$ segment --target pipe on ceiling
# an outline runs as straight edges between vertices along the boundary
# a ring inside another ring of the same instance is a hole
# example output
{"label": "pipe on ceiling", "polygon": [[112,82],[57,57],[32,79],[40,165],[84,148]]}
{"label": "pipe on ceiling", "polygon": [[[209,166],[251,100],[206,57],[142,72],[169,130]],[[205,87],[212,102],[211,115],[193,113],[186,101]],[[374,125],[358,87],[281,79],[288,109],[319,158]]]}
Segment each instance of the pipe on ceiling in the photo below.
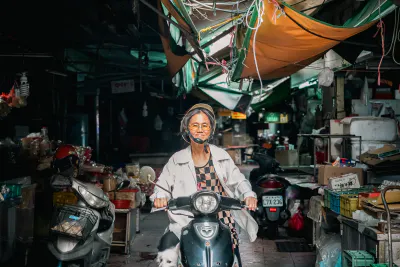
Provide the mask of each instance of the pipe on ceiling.
{"label": "pipe on ceiling", "polygon": [[0,57],[17,57],[34,58],[53,58],[54,56],[49,54],[33,53],[18,53],[16,54],[0,54]]}

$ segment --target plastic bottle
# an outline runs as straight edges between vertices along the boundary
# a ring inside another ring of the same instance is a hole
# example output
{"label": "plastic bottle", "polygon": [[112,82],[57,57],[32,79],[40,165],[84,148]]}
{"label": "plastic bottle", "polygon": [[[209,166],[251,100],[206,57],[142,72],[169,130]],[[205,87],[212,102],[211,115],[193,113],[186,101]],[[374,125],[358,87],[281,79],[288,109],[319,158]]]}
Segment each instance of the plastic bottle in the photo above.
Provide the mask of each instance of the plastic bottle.
{"label": "plastic bottle", "polygon": [[48,129],[45,127],[44,126],[41,130],[41,134],[42,140],[40,144],[40,156],[44,157],[48,155],[49,155],[51,148],[51,144],[48,135]]}

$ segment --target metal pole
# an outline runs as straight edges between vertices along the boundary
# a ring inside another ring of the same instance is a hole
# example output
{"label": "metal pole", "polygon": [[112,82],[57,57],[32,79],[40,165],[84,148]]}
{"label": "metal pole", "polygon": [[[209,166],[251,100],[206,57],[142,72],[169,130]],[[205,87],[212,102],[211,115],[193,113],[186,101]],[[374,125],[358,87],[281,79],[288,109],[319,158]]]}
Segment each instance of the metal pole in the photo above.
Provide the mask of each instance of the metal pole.
{"label": "metal pole", "polygon": [[328,153],[327,157],[328,155],[327,159],[329,160],[327,160],[330,164],[331,160],[331,138],[329,135],[328,140]]}
{"label": "metal pole", "polygon": [[314,136],[313,140],[314,152],[314,172],[313,170],[314,179],[315,181],[316,173],[316,166],[317,162],[316,157],[316,147],[315,142],[316,138]]}
{"label": "metal pole", "polygon": [[96,160],[99,161],[100,153],[100,130],[99,111],[99,107],[100,101],[99,100],[100,90],[98,87],[97,91],[95,101],[96,127]]}
{"label": "metal pole", "polygon": [[381,193],[382,199],[385,209],[387,213],[387,219],[388,237],[388,241],[389,249],[388,247],[389,257],[389,267],[392,267],[393,265],[393,253],[392,238],[391,223],[391,219],[390,210],[386,200],[386,192],[389,190],[399,190],[400,188],[400,186],[387,186]]}
{"label": "metal pole", "polygon": [[113,108],[112,103],[112,98],[110,98],[110,119],[109,117],[110,121],[109,119],[110,127],[110,145],[114,144],[113,143],[113,117],[112,106]]}
{"label": "metal pole", "polygon": [[301,138],[298,134],[297,139],[297,150],[298,166],[298,178],[300,178],[300,149],[301,143],[300,145],[299,139]]}

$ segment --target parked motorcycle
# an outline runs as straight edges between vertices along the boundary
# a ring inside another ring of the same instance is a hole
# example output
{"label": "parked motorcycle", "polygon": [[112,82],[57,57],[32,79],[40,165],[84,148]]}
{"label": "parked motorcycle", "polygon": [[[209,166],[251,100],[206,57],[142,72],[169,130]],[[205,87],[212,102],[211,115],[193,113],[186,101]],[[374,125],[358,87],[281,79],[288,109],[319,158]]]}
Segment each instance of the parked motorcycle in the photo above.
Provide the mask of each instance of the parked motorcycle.
{"label": "parked motorcycle", "polygon": [[257,148],[250,157],[259,164],[259,168],[256,168],[251,171],[249,179],[252,186],[253,190],[257,195],[258,201],[258,207],[256,211],[252,213],[254,218],[259,225],[259,229],[263,232],[266,228],[266,236],[270,239],[275,239],[278,235],[278,229],[279,225],[283,225],[290,217],[290,212],[288,208],[288,200],[286,192],[290,184],[285,178],[277,175],[278,172],[283,172],[276,160],[270,156],[266,150],[262,148]]}
{"label": "parked motorcycle", "polygon": [[[182,229],[182,234],[180,240],[180,255],[178,259],[178,266],[188,267],[201,266],[230,266],[228,267],[238,266],[238,260],[233,252],[232,245],[231,231],[228,226],[224,225],[218,218],[218,212],[228,210],[240,210],[245,207],[241,201],[231,198],[222,196],[212,191],[204,190],[195,193],[187,197],[180,197],[169,200],[167,208],[170,212],[179,211],[190,211],[193,215],[193,219],[188,226]],[[170,191],[154,183],[154,171],[149,167],[143,167],[141,170],[141,176],[147,177],[147,180],[172,195]],[[158,210],[164,210],[164,208]]]}
{"label": "parked motorcycle", "polygon": [[[70,187],[78,198],[77,205],[67,205],[57,209],[53,215],[50,232],[51,232],[51,239],[48,244],[48,248],[51,253],[58,261],[58,267],[75,267],[106,266],[109,257],[114,227],[115,213],[115,209],[114,204],[110,202],[106,194],[99,188],[92,184],[82,182],[74,178],[57,175],[52,179],[52,186],[57,189]],[[117,184],[117,190],[125,188],[129,186],[130,182],[124,179]]]}

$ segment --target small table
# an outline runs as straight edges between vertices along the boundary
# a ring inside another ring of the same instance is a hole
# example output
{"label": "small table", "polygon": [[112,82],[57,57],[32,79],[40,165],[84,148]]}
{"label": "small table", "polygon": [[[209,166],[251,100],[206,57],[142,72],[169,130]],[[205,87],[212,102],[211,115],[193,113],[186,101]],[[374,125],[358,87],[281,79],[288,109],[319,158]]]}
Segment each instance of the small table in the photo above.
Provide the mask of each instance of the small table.
{"label": "small table", "polygon": [[136,233],[140,231],[139,225],[140,217],[140,211],[139,207],[134,209],[115,209],[115,217],[113,238],[112,245],[114,247],[124,247],[124,253],[129,255],[130,251],[130,246],[134,239]]}

